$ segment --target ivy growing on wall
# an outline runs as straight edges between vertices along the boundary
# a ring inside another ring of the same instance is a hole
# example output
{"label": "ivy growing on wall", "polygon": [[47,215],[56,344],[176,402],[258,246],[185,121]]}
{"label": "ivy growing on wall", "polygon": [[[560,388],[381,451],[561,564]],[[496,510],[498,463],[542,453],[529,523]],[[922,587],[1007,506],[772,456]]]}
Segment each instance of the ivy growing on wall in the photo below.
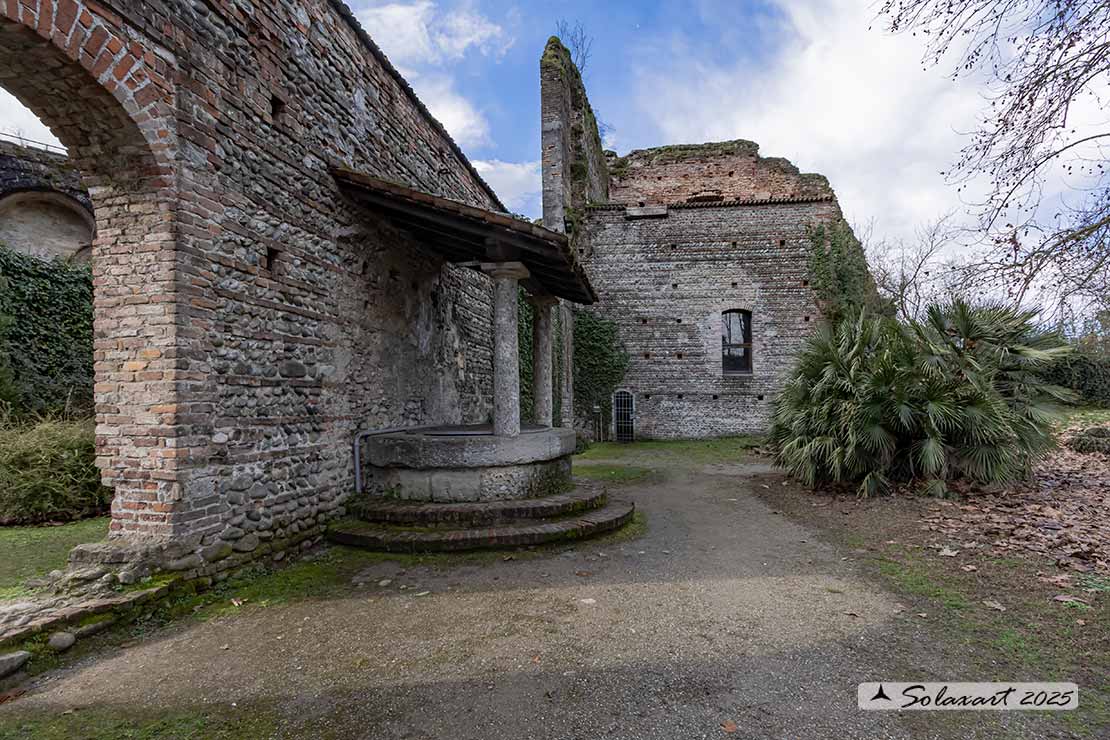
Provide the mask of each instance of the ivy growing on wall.
{"label": "ivy growing on wall", "polygon": [[811,246],[809,263],[813,284],[825,316],[834,323],[844,316],[856,313],[856,309],[865,306],[877,311],[883,310],[868,266],[862,245],[844,219],[834,223],[811,226],[809,232]]}
{"label": "ivy growing on wall", "polygon": [[[593,313],[587,309],[579,309],[574,312],[574,393],[576,415],[589,416],[594,406],[600,406],[607,419],[610,411],[612,393],[622,384],[629,362],[629,356],[619,341],[616,324]],[[530,420],[534,418],[534,401],[532,393],[533,364],[532,333],[534,310],[522,289],[519,295],[519,323],[518,334],[520,354],[521,410],[522,419]],[[554,395],[554,418],[559,419],[562,402],[560,379],[564,360],[561,341],[562,331],[560,312],[555,311],[555,336],[553,361]]]}
{"label": "ivy growing on wall", "polygon": [[601,407],[604,419],[610,418],[612,393],[622,384],[629,365],[629,356],[619,339],[616,323],[598,315],[588,309],[581,309],[575,312],[574,335],[574,390],[576,413],[580,415],[589,415],[595,406]]}
{"label": "ivy growing on wall", "polygon": [[[16,416],[66,411],[91,414],[93,382],[93,295],[91,271],[88,266],[58,260],[46,261],[20,254],[0,246],[0,312],[0,330],[0,391]],[[8,379],[6,390],[4,385],[5,367]]]}

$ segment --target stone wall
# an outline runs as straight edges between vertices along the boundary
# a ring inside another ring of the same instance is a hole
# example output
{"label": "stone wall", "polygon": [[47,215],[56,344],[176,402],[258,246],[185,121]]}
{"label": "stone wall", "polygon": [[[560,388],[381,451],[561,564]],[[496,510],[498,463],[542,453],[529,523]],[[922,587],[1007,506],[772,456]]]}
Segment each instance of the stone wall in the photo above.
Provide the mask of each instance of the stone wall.
{"label": "stone wall", "polygon": [[[670,206],[654,217],[640,218],[623,206],[597,206],[587,210],[588,243],[582,259],[601,300],[591,309],[616,322],[631,360],[622,388],[634,393],[636,408],[636,438],[695,438],[764,432],[767,428],[772,402],[805,339],[821,317],[810,281],[808,224],[840,218],[834,199],[806,202],[770,203],[746,205]],[[721,314],[734,308],[752,312],[753,367],[751,374],[724,374],[721,351]]]}
{"label": "stone wall", "polygon": [[10,141],[0,140],[0,243],[18,252],[42,258],[81,256],[87,257],[95,228],[89,196],[81,184],[80,174],[73,168],[65,155],[40,148],[20,145]]}
{"label": "stone wall", "polygon": [[66,0],[26,0],[0,7],[0,82],[40,116],[66,145],[92,197],[98,228],[94,251],[98,443],[105,480],[116,487],[112,532],[125,543],[169,539],[182,569],[197,567],[188,551],[202,558],[249,557],[313,536],[353,488],[352,435],[359,428],[487,420],[491,388],[491,293],[485,276],[445,265],[408,236],[345,201],[328,171],[330,162],[484,208],[504,208],[341,3],[319,0],[247,3],[236,0],[133,0],[112,4]]}

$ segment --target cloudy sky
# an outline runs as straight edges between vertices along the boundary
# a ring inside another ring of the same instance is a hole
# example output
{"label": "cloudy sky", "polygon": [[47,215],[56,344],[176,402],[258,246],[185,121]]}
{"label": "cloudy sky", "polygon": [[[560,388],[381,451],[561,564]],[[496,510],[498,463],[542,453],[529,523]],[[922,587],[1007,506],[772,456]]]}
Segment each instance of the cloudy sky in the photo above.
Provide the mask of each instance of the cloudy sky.
{"label": "cloudy sky", "polygon": [[[951,165],[985,103],[973,83],[950,81],[947,69],[921,69],[922,46],[911,36],[891,36],[875,21],[872,0],[611,0],[605,4],[590,0],[399,0],[388,2],[348,0],[370,33],[512,209],[535,217],[539,212],[539,136],[538,57],[558,20],[580,21],[596,40],[585,78],[598,117],[611,128],[606,144],[623,154],[635,148],[740,138],[758,141],[765,156],[786,156],[802,169],[828,175],[850,220],[859,224],[873,219],[876,238],[908,236],[915,226],[961,205],[957,194],[940,173]],[[35,140],[54,141],[48,130],[8,95],[0,96],[0,130],[17,131]]]}

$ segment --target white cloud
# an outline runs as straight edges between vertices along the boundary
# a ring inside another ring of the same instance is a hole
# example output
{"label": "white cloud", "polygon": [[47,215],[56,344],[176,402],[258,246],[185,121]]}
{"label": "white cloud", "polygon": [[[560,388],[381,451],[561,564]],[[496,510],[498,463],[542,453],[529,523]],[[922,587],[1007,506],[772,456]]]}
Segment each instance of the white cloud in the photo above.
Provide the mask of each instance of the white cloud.
{"label": "white cloud", "polygon": [[21,102],[8,92],[0,87],[0,132],[23,137],[37,142],[61,146],[61,144],[49,129],[28,109]]}
{"label": "white cloud", "polygon": [[500,58],[514,42],[502,27],[473,10],[467,2],[447,10],[431,0],[416,0],[412,2],[393,2],[360,9],[357,14],[359,21],[411,84],[423,102],[462,147],[476,147],[490,144],[489,125],[483,113],[457,91],[449,66],[473,53]]}
{"label": "white cloud", "polygon": [[491,186],[510,210],[533,219],[542,216],[542,186],[540,161],[515,163],[496,160],[482,161],[473,161],[474,167]]}
{"label": "white cloud", "polygon": [[443,10],[431,0],[417,0],[409,3],[390,3],[362,9],[357,15],[362,25],[394,63],[403,66],[426,64],[441,64],[447,61],[462,59],[472,48],[485,56],[501,56],[512,46],[513,41],[500,26],[464,5],[451,10]]}
{"label": "white cloud", "polygon": [[487,119],[472,103],[455,90],[451,78],[444,75],[432,75],[410,75],[408,79],[420,98],[432,113],[444,126],[459,145],[463,147],[475,147],[490,144],[490,131]]}
{"label": "white cloud", "polygon": [[759,142],[763,156],[786,156],[804,171],[817,171],[829,177],[847,216],[856,223],[875,219],[876,236],[909,237],[915,226],[961,206],[958,194],[943,176],[967,141],[959,132],[971,130],[983,105],[975,80],[952,82],[947,76],[948,68],[922,70],[920,44],[909,36],[892,36],[879,28],[870,29],[874,10],[856,0],[777,0],[784,22],[765,30],[786,36],[771,59],[743,59],[731,65],[714,65],[699,60],[696,48],[679,42],[672,45],[676,55],[654,55],[661,63],[639,67],[637,105],[654,116],[663,139],[659,144],[746,138]]}

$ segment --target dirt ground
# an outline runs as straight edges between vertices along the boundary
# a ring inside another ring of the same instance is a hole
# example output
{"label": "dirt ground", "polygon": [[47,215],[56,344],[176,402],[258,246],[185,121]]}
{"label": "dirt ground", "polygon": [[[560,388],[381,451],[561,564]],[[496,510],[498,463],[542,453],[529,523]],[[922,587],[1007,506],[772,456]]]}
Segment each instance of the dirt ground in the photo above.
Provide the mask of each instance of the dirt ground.
{"label": "dirt ground", "polygon": [[1097,737],[1102,728],[1043,714],[1011,712],[862,712],[856,708],[856,685],[866,680],[1014,680],[985,666],[944,618],[945,599],[907,591],[877,572],[867,544],[855,546],[819,522],[788,515],[782,478],[763,461],[720,463],[678,453],[631,447],[617,460],[592,460],[587,464],[651,470],[613,487],[613,496],[634,500],[647,526],[639,539],[615,538],[542,552],[418,564],[403,559],[370,561],[333,587],[313,590],[311,597],[265,606],[262,598],[204,620],[183,618],[140,639],[113,644],[38,677],[27,694],[0,707],[0,737],[318,737],[391,739],[604,738],[995,738]]}

